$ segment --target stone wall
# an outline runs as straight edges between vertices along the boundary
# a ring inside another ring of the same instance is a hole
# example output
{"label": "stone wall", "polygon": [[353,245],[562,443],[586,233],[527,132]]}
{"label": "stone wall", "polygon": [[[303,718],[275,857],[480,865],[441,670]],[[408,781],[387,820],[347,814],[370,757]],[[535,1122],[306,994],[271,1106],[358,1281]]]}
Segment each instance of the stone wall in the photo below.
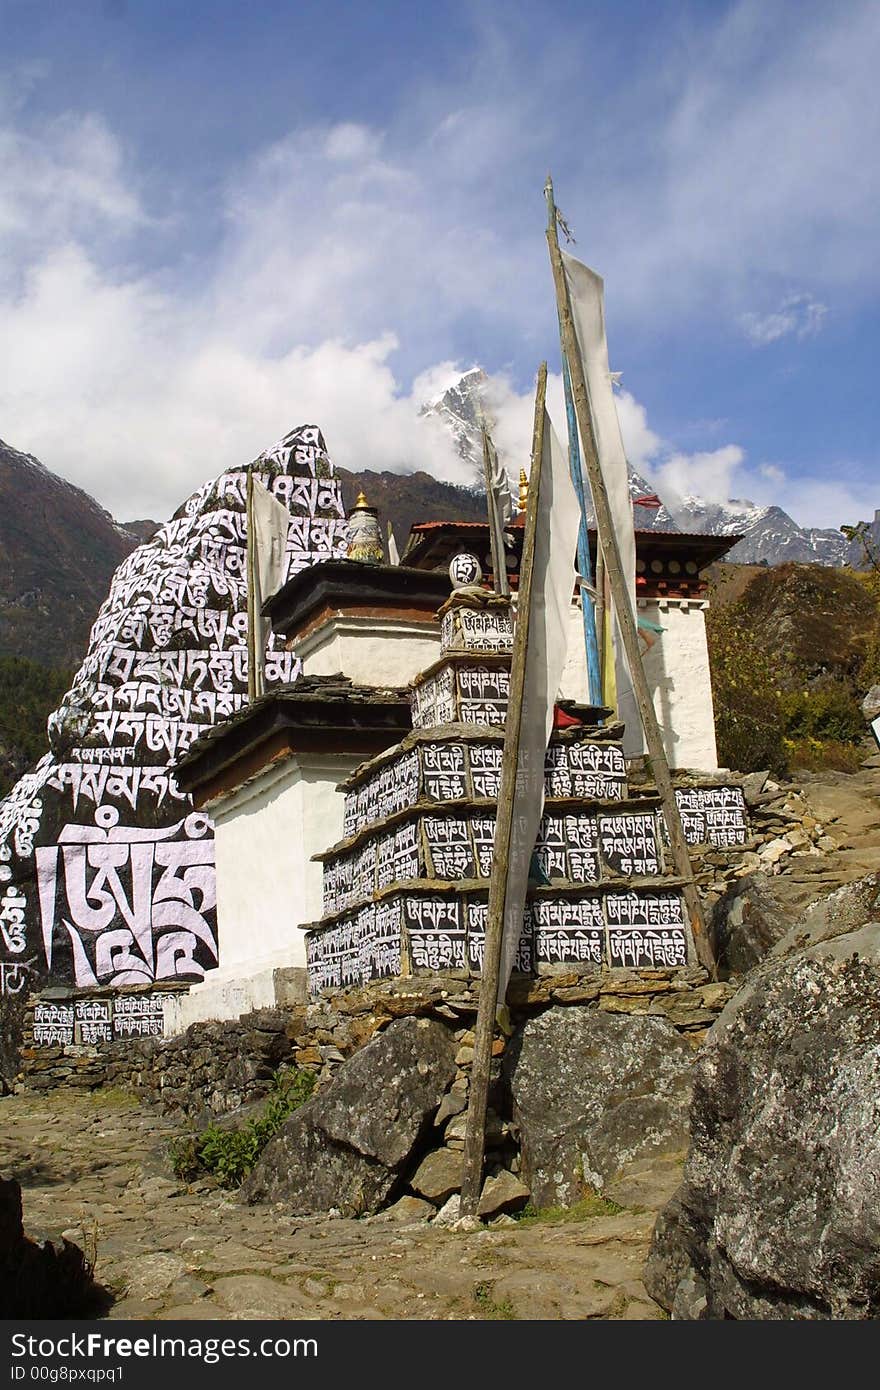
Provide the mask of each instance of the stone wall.
{"label": "stone wall", "polygon": [[[460,972],[449,972],[430,979],[376,982],[364,988],[346,990],[306,1006],[257,1011],[234,1022],[197,1023],[173,1039],[140,1039],[94,1046],[32,1046],[28,1041],[31,1032],[26,1016],[25,1039],[15,1089],[121,1087],[187,1116],[227,1112],[269,1093],[274,1072],[285,1062],[313,1070],[322,1085],[332,1078],[338,1066],[397,1017],[427,1016],[440,1020],[454,1032],[457,1045],[456,1062],[465,1077],[469,1073],[479,985],[479,978]],[[509,998],[514,1026],[557,1005],[585,1005],[607,1013],[662,1016],[697,1048],[732,991],[727,985],[710,983],[703,970],[689,969],[676,972],[597,972],[589,977],[567,972],[537,979],[513,978]],[[496,1053],[503,1053],[503,1039],[497,1039]]]}
{"label": "stone wall", "polygon": [[[284,1061],[311,1068],[326,1082],[337,1066],[397,1016],[432,1014],[466,1036],[476,1011],[478,978],[460,971],[404,980],[387,980],[326,995],[312,1004],[254,1013],[232,1022],[194,1024],[175,1039],[134,1038],[91,1046],[34,1046],[32,1018],[39,999],[33,996],[25,1006],[23,1047],[17,1077],[7,1057],[6,1084],[46,1089],[59,1085],[93,1089],[106,1085],[121,1086],[191,1115],[206,1109],[220,1114],[267,1093],[272,1073]],[[778,786],[759,773],[742,778],[728,773],[718,778],[719,785],[742,785],[749,813],[749,839],[739,848],[693,847],[691,854],[707,911],[734,882],[758,869],[776,876],[794,870],[815,874],[817,894],[825,887],[824,862],[837,846],[796,785]],[[727,986],[710,984],[702,970],[560,972],[532,979],[513,977],[510,998],[514,1020],[521,1022],[554,1005],[585,1004],[610,1013],[664,1015],[697,1046],[728,996]],[[635,770],[631,778],[636,795],[654,790]],[[678,777],[677,786],[707,785],[705,777]]]}

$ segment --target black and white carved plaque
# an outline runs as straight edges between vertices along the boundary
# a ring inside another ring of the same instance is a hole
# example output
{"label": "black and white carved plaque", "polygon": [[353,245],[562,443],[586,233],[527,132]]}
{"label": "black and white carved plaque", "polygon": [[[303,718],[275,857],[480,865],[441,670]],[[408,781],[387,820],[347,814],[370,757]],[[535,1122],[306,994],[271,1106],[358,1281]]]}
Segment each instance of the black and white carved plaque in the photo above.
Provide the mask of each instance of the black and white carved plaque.
{"label": "black and white carved plaque", "polygon": [[509,651],[512,645],[512,626],[509,609],[475,609],[458,607],[445,612],[441,626],[441,650],[496,651]]}
{"label": "black and white carved plaque", "polygon": [[640,969],[683,967],[687,962],[687,944],[681,895],[673,891],[614,893],[607,895],[605,902],[609,947],[609,965]]}
{"label": "black and white carved plaque", "polygon": [[467,772],[464,744],[448,742],[424,744],[421,748],[422,780],[423,794],[427,799],[443,802],[464,798],[467,793]]}
{"label": "black and white carved plaque", "polygon": [[74,1005],[75,1037],[76,1042],[82,1045],[95,1045],[112,1041],[113,1037],[113,1001],[109,998],[82,998],[76,1000]]}
{"label": "black and white carved plaque", "polygon": [[535,850],[538,862],[547,880],[568,878],[564,817],[558,814],[546,813],[543,817],[539,827]]}
{"label": "black and white carved plaque", "polygon": [[417,801],[419,792],[419,760],[416,750],[409,750],[398,759],[387,765],[386,770],[388,780],[380,812],[384,817],[406,809]]}
{"label": "black and white carved plaque", "polygon": [[401,974],[401,932],[402,914],[400,900],[396,898],[375,904],[373,931],[363,955],[363,983],[372,979],[392,977]]}
{"label": "black and white carved plaque", "polygon": [[469,746],[469,756],[472,790],[475,797],[496,800],[499,792],[502,755],[502,745],[495,743],[481,743],[471,742]]}
{"label": "black and white carved plaque", "polygon": [[395,832],[395,882],[401,882],[419,878],[422,867],[418,824],[416,820],[402,822]]}
{"label": "black and white carved plaque", "polygon": [[37,1003],[34,1009],[33,1020],[33,1040],[36,1045],[58,1046],[72,1044],[74,1040],[75,1017],[73,1004],[51,1003]]}
{"label": "black and white carved plaque", "polygon": [[539,965],[570,964],[600,966],[602,962],[605,932],[600,899],[596,898],[567,899],[541,896],[531,903],[535,959]]}
{"label": "black and white carved plaque", "polygon": [[[467,948],[469,969],[478,973],[482,971],[485,946],[485,938],[488,909],[488,903],[478,900],[470,899],[467,904]],[[532,935],[530,919],[526,913],[513,967],[514,973],[531,974],[533,966]]]}
{"label": "black and white carved plaque", "polygon": [[353,902],[361,903],[372,897],[375,890],[376,868],[376,840],[368,840],[356,854],[356,867],[353,879]]}
{"label": "black and white carved plaque", "polygon": [[577,883],[592,884],[598,882],[600,875],[598,822],[596,817],[582,813],[570,813],[564,817],[564,832],[566,841],[569,879]]}
{"label": "black and white carved plaque", "polygon": [[494,845],[496,825],[495,816],[480,816],[472,817],[470,824],[475,856],[477,876],[487,878],[491,877],[494,863]]}
{"label": "black and white carved plaque", "polygon": [[443,816],[426,817],[422,821],[430,876],[437,879],[455,880],[475,877],[476,868],[467,818]]}
{"label": "black and white carved plaque", "polygon": [[163,1003],[168,996],[154,993],[139,995],[120,995],[115,999],[113,1009],[113,1033],[114,1041],[124,1038],[161,1036],[163,1032]]}
{"label": "black and white carved plaque", "polygon": [[675,794],[687,843],[696,845],[709,844],[722,848],[743,846],[750,835],[745,800],[742,789],[734,786],[711,786],[712,787],[677,788]]}
{"label": "black and white carved plaque", "polygon": [[580,797],[596,800],[623,800],[627,790],[625,762],[622,750],[615,744],[570,741],[549,744],[545,766],[545,789],[547,795]]}
{"label": "black and white carved plaque", "polygon": [[403,921],[409,940],[412,969],[437,971],[454,968],[465,969],[466,951],[466,925],[462,920],[463,909],[461,901],[454,896],[428,895],[403,897]]}
{"label": "black and white carved plaque", "polygon": [[439,671],[420,682],[414,687],[411,699],[412,721],[414,728],[428,728],[457,721],[455,675],[451,666],[443,666]]}
{"label": "black and white carved plaque", "polygon": [[656,812],[610,813],[599,817],[600,852],[603,862],[613,874],[625,877],[657,875],[661,872],[660,848]]}
{"label": "black and white carved plaque", "polygon": [[392,830],[377,837],[376,844],[376,889],[381,890],[388,887],[397,881],[396,860],[396,832]]}
{"label": "black and white carved plaque", "polygon": [[462,722],[487,726],[504,726],[506,719],[507,703],[509,692],[509,671],[502,668],[458,665],[457,670],[459,693],[459,714]]}

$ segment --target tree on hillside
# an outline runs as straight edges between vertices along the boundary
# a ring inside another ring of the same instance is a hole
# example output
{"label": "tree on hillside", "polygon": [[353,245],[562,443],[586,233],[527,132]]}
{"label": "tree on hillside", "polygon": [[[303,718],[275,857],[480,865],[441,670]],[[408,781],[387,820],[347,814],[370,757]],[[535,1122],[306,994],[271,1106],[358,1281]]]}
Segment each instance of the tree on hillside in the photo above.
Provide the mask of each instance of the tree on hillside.
{"label": "tree on hillside", "polygon": [[0,797],[7,795],[17,778],[40,758],[48,749],[46,720],[70,685],[71,673],[65,670],[46,668],[24,657],[0,657]]}

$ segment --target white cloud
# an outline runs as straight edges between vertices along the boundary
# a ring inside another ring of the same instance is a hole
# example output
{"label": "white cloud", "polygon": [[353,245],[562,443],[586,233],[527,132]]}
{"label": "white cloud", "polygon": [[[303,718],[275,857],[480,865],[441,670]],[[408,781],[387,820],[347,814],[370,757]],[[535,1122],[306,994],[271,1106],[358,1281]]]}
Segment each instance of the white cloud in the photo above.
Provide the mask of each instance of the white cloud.
{"label": "white cloud", "polygon": [[621,388],[615,395],[618,416],[627,456],[632,467],[639,471],[649,468],[651,464],[663,447],[663,440],[648,426],[646,408],[640,404],[630,392]]}
{"label": "white cloud", "polygon": [[[528,455],[534,405],[524,375],[557,344],[540,192],[549,154],[560,150],[559,198],[589,256],[607,276],[610,322],[649,324],[675,310],[683,327],[707,311],[713,322],[738,323],[759,344],[817,332],[831,294],[878,288],[874,233],[880,210],[880,110],[874,97],[880,15],[875,5],[806,6],[788,26],[755,0],[743,0],[678,46],[672,41],[614,97],[567,111],[560,75],[600,61],[577,42],[517,49],[505,24],[481,16],[477,56],[441,88],[420,79],[382,131],[358,121],[297,127],[240,163],[205,214],[210,236],[192,227],[187,259],[171,241],[165,209],[190,210],[184,195],[153,168],[150,188],[161,217],[148,208],[133,157],[97,114],[75,113],[27,126],[10,100],[0,129],[2,270],[0,274],[0,423],[5,437],[88,489],[116,513],[166,515],[194,485],[307,419],[322,425],[335,461],[351,467],[424,468],[459,479],[462,466],[443,438],[417,420],[419,405],[457,378],[461,324],[474,325],[472,350],[493,373],[499,439],[513,473]],[[629,458],[640,471],[762,497],[783,483],[737,457],[734,443],[689,455],[658,436],[628,389],[617,398]],[[561,435],[565,419],[558,376],[550,381],[551,412]],[[810,284],[814,292],[786,297],[779,287]]]}
{"label": "white cloud", "polygon": [[678,498],[696,494],[710,502],[722,502],[734,496],[744,495],[739,485],[743,480],[742,466],[745,459],[744,451],[738,445],[727,445],[715,450],[690,454],[674,453],[653,467],[653,480],[659,484],[662,493],[664,489]]}
{"label": "white cloud", "polygon": [[786,297],[775,312],[762,315],[752,312],[741,315],[740,322],[745,335],[754,346],[766,346],[786,336],[794,335],[799,340],[814,336],[819,332],[828,311],[826,306],[805,293]]}
{"label": "white cloud", "polygon": [[795,478],[786,476],[782,485],[775,488],[773,500],[781,506],[803,526],[836,529],[842,524],[853,524],[859,520],[871,520],[880,502],[880,491],[874,480],[860,476],[860,471],[840,461],[828,472],[838,475],[832,482],[826,477],[807,476]]}
{"label": "white cloud", "polygon": [[100,238],[129,231],[147,220],[129,174],[124,173],[122,148],[101,118],[92,114],[70,114],[42,124],[36,131],[27,131],[10,123],[0,129],[0,165],[4,170],[0,188],[0,229],[8,267],[11,253],[25,254],[30,259],[40,250],[73,236]]}

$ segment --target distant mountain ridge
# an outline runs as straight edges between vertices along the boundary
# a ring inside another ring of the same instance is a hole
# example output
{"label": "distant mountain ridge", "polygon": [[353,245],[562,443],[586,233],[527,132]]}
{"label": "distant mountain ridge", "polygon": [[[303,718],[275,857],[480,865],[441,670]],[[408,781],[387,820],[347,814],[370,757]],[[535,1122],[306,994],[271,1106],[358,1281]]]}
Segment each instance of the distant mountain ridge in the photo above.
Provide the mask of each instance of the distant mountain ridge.
{"label": "distant mountain ridge", "polygon": [[137,530],[121,526],[86,492],[51,472],[37,458],[0,441],[0,655],[24,657],[50,668],[71,668],[81,659],[91,626],[117,566],[143,539],[141,528],[153,523],[137,523]]}
{"label": "distant mountain ridge", "polygon": [[[773,565],[793,561],[838,566],[849,564],[859,568],[863,559],[860,547],[851,543],[837,528],[801,528],[780,506],[761,507],[745,499],[730,499],[723,503],[713,503],[693,494],[676,501],[661,498],[663,505],[659,508],[636,507],[635,522],[639,529],[742,536],[726,558],[732,562]],[[478,400],[489,378],[481,368],[475,367],[434,401],[427,404],[420,413],[437,418],[451,432],[460,456],[474,464],[476,479],[482,475],[482,450],[478,419]],[[629,478],[630,494],[634,501],[641,496],[656,494],[656,487],[631,467]],[[880,546],[880,511],[870,527],[876,544]]]}
{"label": "distant mountain ridge", "polygon": [[[0,441],[0,657],[22,657],[50,669],[75,667],[81,659],[97,612],[107,595],[114,572],[123,559],[157,530],[160,522],[141,520],[120,524],[86,492],[51,472],[39,459]],[[391,520],[399,550],[403,549],[414,522],[445,519],[478,520],[485,518],[485,501],[479,490],[440,481],[422,470],[408,474],[337,469],[346,506],[350,509],[361,489],[378,509],[383,539],[387,538],[387,523]]]}

